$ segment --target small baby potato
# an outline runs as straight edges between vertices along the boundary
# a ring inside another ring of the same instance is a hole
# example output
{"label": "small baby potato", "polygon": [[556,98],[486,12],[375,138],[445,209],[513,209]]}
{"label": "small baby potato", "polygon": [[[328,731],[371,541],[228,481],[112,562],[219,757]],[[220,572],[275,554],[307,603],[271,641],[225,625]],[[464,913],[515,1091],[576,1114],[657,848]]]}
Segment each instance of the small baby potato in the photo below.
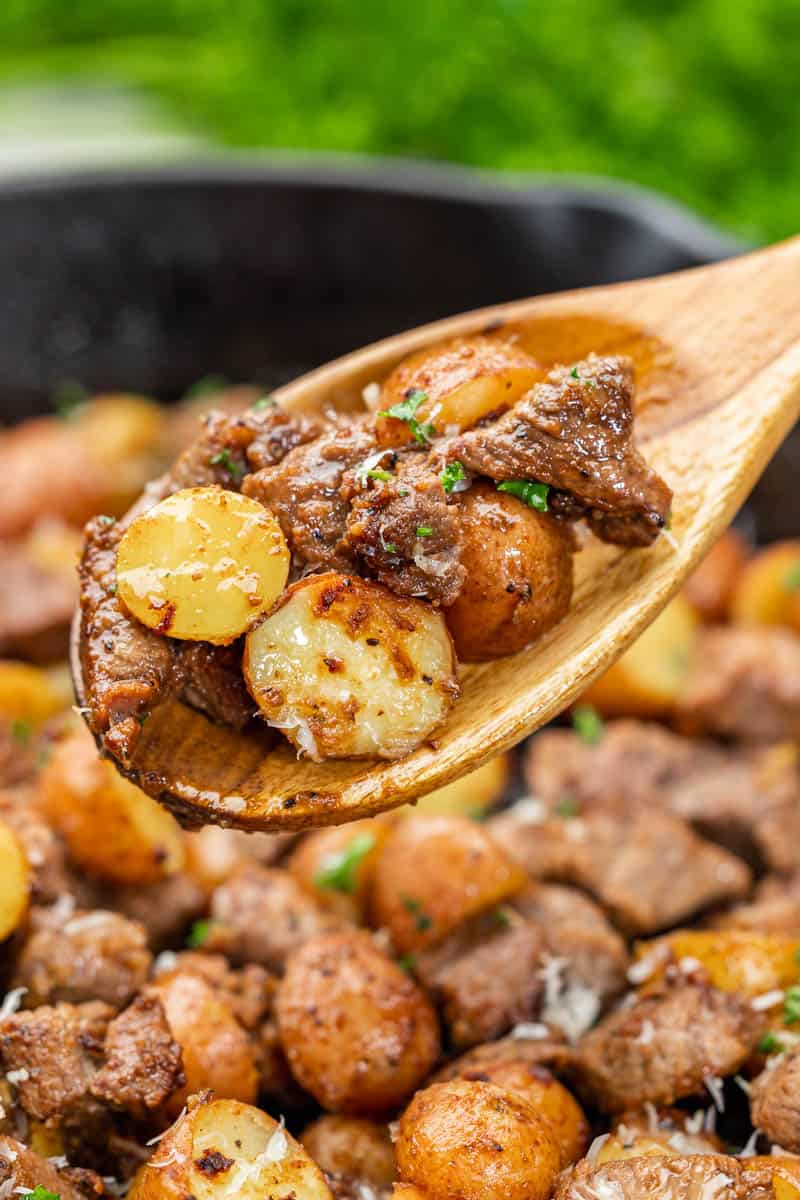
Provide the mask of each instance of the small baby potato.
{"label": "small baby potato", "polygon": [[128,1194],[129,1200],[185,1200],[190,1196],[198,1200],[332,1200],[331,1193],[320,1170],[296,1140],[273,1118],[258,1108],[230,1099],[195,1099],[187,1111],[158,1143],[150,1160],[139,1171]]}
{"label": "small baby potato", "polygon": [[89,456],[105,476],[106,490],[104,510],[115,514],[122,513],[137,497],[146,481],[158,472],[166,447],[166,418],[164,409],[146,397],[130,394],[107,394],[94,397],[81,407],[77,416],[77,422]]}
{"label": "small baby potato", "polygon": [[16,660],[0,660],[0,715],[17,722],[30,729],[36,729],[48,719],[65,707],[63,694],[46,670]]}
{"label": "small baby potato", "polygon": [[271,614],[247,636],[244,658],[245,679],[267,723],[282,731],[299,752],[313,759],[365,757],[397,758],[409,753],[442,722],[458,694],[454,649],[442,615],[419,600],[401,598],[379,584],[335,573],[310,576],[290,586]]}
{"label": "small baby potato", "polygon": [[320,1168],[327,1173],[348,1176],[378,1188],[387,1186],[394,1181],[396,1173],[394,1148],[387,1125],[356,1117],[325,1114],[306,1128],[299,1138],[303,1147]]}
{"label": "small baby potato", "polygon": [[[727,529],[687,580],[683,592],[702,621],[722,622],[727,616],[732,595],[747,561],[748,549],[743,537],[734,529]],[[800,543],[798,543],[797,559],[800,563]]]}
{"label": "small baby potato", "polygon": [[410,395],[421,392],[426,396],[414,415],[420,423],[432,423],[438,433],[456,433],[471,426],[490,413],[498,413],[513,406],[523,393],[545,377],[546,372],[534,359],[511,343],[478,335],[468,338],[461,338],[419,351],[399,364],[383,383],[380,396],[380,409],[385,410],[408,401]]}
{"label": "small baby potato", "polygon": [[312,937],[290,956],[274,1003],[281,1040],[294,1077],[328,1110],[358,1115],[377,1115],[399,1107],[429,1073],[440,1051],[438,1020],[432,1006],[417,984],[378,948],[367,933],[356,930]]}
{"label": "small baby potato", "polygon": [[40,778],[40,804],[45,816],[67,843],[71,857],[91,875],[120,884],[143,884],[154,883],[182,869],[185,855],[183,835],[175,819],[158,803],[120,775],[108,760],[100,758],[91,736],[82,726],[77,728],[57,744]]}
{"label": "small baby potato", "polygon": [[734,623],[745,624],[787,625],[800,633],[800,539],[777,542],[755,553],[739,574],[730,602],[730,616]]}
{"label": "small baby potato", "polygon": [[229,1008],[209,984],[198,975],[178,969],[158,977],[148,990],[159,997],[162,1003],[172,1035],[181,1047],[184,1073],[186,1078],[185,1086],[171,1095],[167,1103],[168,1112],[177,1113],[191,1094],[211,1089],[218,1097],[254,1102],[258,1091],[258,1075],[251,1041]]}
{"label": "small baby potato", "polygon": [[175,638],[228,644],[253,626],[258,617],[269,610],[286,585],[290,562],[289,550],[276,518],[258,501],[216,486],[183,489],[163,500],[133,521],[120,540],[117,564],[118,595],[132,615],[149,628]]}
{"label": "small baby potato", "polygon": [[31,869],[22,847],[15,834],[5,821],[0,821],[0,940],[5,939],[20,926],[28,909],[31,877]]}
{"label": "small baby potato", "polygon": [[[778,934],[733,929],[707,930],[686,929],[673,932],[655,941],[639,943],[636,947],[636,959],[651,955],[658,946],[667,945],[673,961],[679,962],[683,959],[696,960],[707,973],[711,984],[722,991],[753,998],[776,992],[800,982],[800,939]],[[660,967],[644,983],[645,988],[658,982],[664,972]],[[775,1006],[780,1007],[782,999],[778,996]]]}
{"label": "small baby potato", "polygon": [[551,1125],[552,1132],[560,1151],[562,1169],[577,1160],[585,1153],[589,1140],[590,1126],[583,1110],[569,1090],[561,1084],[545,1066],[527,1063],[522,1060],[508,1059],[466,1071],[460,1078],[481,1080],[521,1096]]}
{"label": "small baby potato", "polygon": [[480,819],[500,802],[509,780],[511,771],[511,756],[505,753],[491,759],[475,770],[425,795],[413,806],[405,806],[398,810],[400,815],[422,814],[432,816],[464,816]]}
{"label": "small baby potato", "polygon": [[356,923],[363,920],[375,863],[380,845],[387,835],[391,817],[378,817],[343,825],[317,830],[304,837],[289,857],[287,867],[302,885],[313,892],[320,906]]}
{"label": "small baby potato", "polygon": [[548,1200],[562,1161],[550,1124],[523,1097],[481,1081],[455,1081],[432,1085],[416,1094],[400,1120],[395,1149],[400,1177],[422,1188],[437,1200]]}
{"label": "small baby potato", "polygon": [[501,492],[488,482],[478,482],[457,498],[463,542],[460,560],[466,569],[466,580],[455,602],[446,611],[447,623],[460,660],[470,662],[484,661],[518,652],[555,625],[568,611],[572,594],[574,537],[569,526],[531,508],[510,494]]}
{"label": "small baby potato", "polygon": [[397,823],[388,836],[378,857],[373,878],[371,908],[373,924],[390,930],[393,942],[401,953],[415,953],[443,939],[459,924],[478,913],[501,903],[522,889],[528,881],[526,874],[480,824],[463,817],[432,817],[415,815]]}
{"label": "small baby potato", "polygon": [[678,594],[621,658],[582,694],[580,703],[594,706],[605,716],[627,715],[645,718],[667,717],[673,709],[686,679],[693,651],[698,622],[697,615],[684,595]]}

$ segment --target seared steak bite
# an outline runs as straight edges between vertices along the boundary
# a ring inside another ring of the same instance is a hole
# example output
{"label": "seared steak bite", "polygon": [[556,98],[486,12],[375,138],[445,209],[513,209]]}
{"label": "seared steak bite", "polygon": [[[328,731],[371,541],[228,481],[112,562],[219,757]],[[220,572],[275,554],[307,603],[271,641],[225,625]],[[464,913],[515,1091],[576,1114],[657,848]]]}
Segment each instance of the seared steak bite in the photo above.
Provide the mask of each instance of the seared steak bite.
{"label": "seared steak bite", "polygon": [[489,827],[494,837],[536,878],[570,883],[589,892],[610,914],[613,920],[628,934],[642,934],[668,928],[710,906],[743,897],[749,889],[752,874],[742,860],[694,834],[686,823],[663,813],[614,814],[591,811],[586,817],[533,819],[524,802],[491,819]]}
{"label": "seared steak bite", "polygon": [[575,1050],[566,1040],[559,1030],[540,1022],[532,1022],[518,1025],[511,1035],[475,1046],[445,1064],[430,1078],[429,1083],[445,1082],[470,1075],[474,1077],[482,1070],[488,1070],[497,1064],[513,1060],[532,1067],[544,1066],[557,1073],[568,1070],[574,1058]]}
{"label": "seared steak bite", "polygon": [[605,540],[631,546],[646,545],[653,541],[669,519],[671,490],[646,463],[633,443],[633,368],[629,358],[591,356],[572,367],[557,367],[544,383],[538,384],[497,421],[472,429],[447,443],[447,460],[461,462],[467,469],[498,481],[516,479],[536,480],[568,494],[568,516],[586,515],[594,532]]}
{"label": "seared steak bite", "polygon": [[588,1097],[603,1111],[612,1112],[639,1107],[647,1103],[670,1105],[683,1097],[703,1095],[707,1080],[736,1073],[754,1049],[765,1027],[765,1014],[754,1012],[748,1001],[706,985],[686,982],[637,998],[633,1004],[613,1012],[583,1038],[578,1047],[575,1062],[576,1077]]}
{"label": "seared steak bite", "polygon": [[714,925],[722,928],[747,929],[765,933],[781,933],[800,936],[800,872],[788,877],[767,876],[758,885],[751,901],[733,907],[715,919]]}
{"label": "seared steak bite", "polygon": [[90,1091],[95,1098],[127,1112],[134,1117],[142,1118],[159,1107],[173,1091],[184,1084],[181,1049],[172,1037],[160,999],[152,995],[140,995],[129,1007],[109,1024],[104,1045],[105,1062],[91,1082]]}
{"label": "seared steak bite", "polygon": [[752,1123],[772,1141],[791,1153],[800,1153],[800,1047],[796,1047],[774,1061],[770,1061],[766,1069],[753,1082],[749,1093]]}
{"label": "seared steak bite", "polygon": [[242,673],[242,640],[227,646],[214,646],[207,643],[186,642],[180,648],[180,664],[184,679],[182,696],[187,703],[204,712],[213,720],[237,729],[243,729],[254,717],[256,706],[246,687]]}
{"label": "seared steak bite", "polygon": [[679,717],[691,732],[738,738],[746,742],[773,742],[800,739],[800,637],[786,628],[726,626],[702,629],[692,658],[690,672],[679,701]]}

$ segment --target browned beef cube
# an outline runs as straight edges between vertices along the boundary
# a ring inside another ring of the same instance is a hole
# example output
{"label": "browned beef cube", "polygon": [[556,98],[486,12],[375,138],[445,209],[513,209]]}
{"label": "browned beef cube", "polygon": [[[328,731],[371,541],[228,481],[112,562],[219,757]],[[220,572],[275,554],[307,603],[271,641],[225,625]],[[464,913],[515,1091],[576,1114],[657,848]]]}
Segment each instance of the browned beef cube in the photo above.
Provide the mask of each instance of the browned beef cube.
{"label": "browned beef cube", "polygon": [[146,929],[149,947],[156,952],[183,939],[191,923],[205,912],[207,901],[206,893],[197,881],[185,870],[151,884],[108,886],[102,894],[107,904]]}
{"label": "browned beef cube", "polygon": [[512,1035],[475,1046],[443,1066],[430,1078],[429,1083],[438,1083],[466,1077],[466,1073],[477,1072],[488,1069],[497,1064],[510,1061],[519,1062],[531,1067],[544,1066],[558,1073],[567,1070],[573,1061],[575,1052],[559,1030],[538,1021],[520,1025]]}
{"label": "browned beef cube", "polygon": [[725,928],[748,929],[763,933],[786,934],[790,936],[800,936],[800,873],[787,878],[767,877],[759,883],[752,902],[735,906],[714,919],[714,925]]}
{"label": "browned beef cube", "polygon": [[135,1118],[143,1118],[162,1104],[174,1090],[184,1084],[180,1045],[173,1039],[161,1001],[155,995],[139,995],[128,1008],[109,1024],[104,1046],[105,1062],[91,1083],[90,1091],[97,1099],[125,1111]]}
{"label": "browned beef cube", "polygon": [[754,1126],[763,1131],[770,1140],[789,1152],[800,1153],[800,1047],[796,1047],[780,1057],[776,1063],[770,1063],[766,1070],[753,1081],[750,1092],[751,1118]]}

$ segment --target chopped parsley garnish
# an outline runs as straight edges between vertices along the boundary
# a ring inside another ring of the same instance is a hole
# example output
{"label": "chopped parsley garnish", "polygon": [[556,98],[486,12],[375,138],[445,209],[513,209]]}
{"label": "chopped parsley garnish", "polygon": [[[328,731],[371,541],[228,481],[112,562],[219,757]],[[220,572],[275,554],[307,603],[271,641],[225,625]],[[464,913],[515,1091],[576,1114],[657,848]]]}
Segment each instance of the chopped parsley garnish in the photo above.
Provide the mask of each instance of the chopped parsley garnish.
{"label": "chopped parsley garnish", "polygon": [[364,484],[367,479],[373,479],[379,481],[389,481],[392,477],[392,472],[388,470],[375,467],[367,467],[366,463],[362,463],[355,471],[356,478],[359,483]]}
{"label": "chopped parsley garnish", "polygon": [[421,525],[416,527],[415,533],[417,538],[424,538],[432,536],[433,532],[433,528],[429,526]]}
{"label": "chopped parsley garnish", "polygon": [[790,1024],[800,1020],[800,985],[793,985],[786,990],[784,998],[783,1020],[784,1024]]}
{"label": "chopped parsley garnish", "polygon": [[397,965],[408,974],[412,974],[416,966],[416,957],[412,954],[407,954],[397,960]]}
{"label": "chopped parsley garnish", "polygon": [[192,925],[186,940],[187,947],[194,949],[199,948],[205,944],[211,932],[214,922],[210,919],[201,919],[195,921]]}
{"label": "chopped parsley garnish", "polygon": [[229,449],[225,448],[210,459],[211,465],[221,465],[233,478],[237,482],[241,480],[245,473],[244,469],[234,462],[231,456]]}
{"label": "chopped parsley garnish", "polygon": [[604,732],[604,722],[595,708],[589,705],[579,705],[572,712],[572,722],[574,730],[584,742],[590,745],[597,744]]}
{"label": "chopped parsley garnish", "polygon": [[73,380],[66,380],[59,384],[52,393],[51,401],[54,409],[59,417],[64,420],[72,420],[77,414],[77,410],[88,400],[88,394],[85,388],[79,383]]}
{"label": "chopped parsley garnish", "polygon": [[214,374],[210,374],[199,379],[187,389],[183,397],[184,400],[190,400],[198,398],[204,395],[220,392],[229,386],[229,381],[225,376]]}
{"label": "chopped parsley garnish", "polygon": [[116,523],[116,517],[111,515],[103,514],[99,514],[97,518],[98,521],[105,525],[112,526]]}
{"label": "chopped parsley garnish", "polygon": [[580,376],[576,366],[573,366],[570,372],[571,377],[584,383],[591,387],[597,387],[597,383],[595,379]]}
{"label": "chopped parsley garnish", "polygon": [[421,932],[423,932],[431,928],[433,923],[431,917],[425,913],[419,901],[409,896],[400,897],[404,908],[414,917],[416,929]]}
{"label": "chopped parsley garnish", "polygon": [[514,495],[530,507],[541,512],[548,512],[548,497],[550,485],[545,484],[530,480],[508,480],[497,484],[497,490]]}
{"label": "chopped parsley garnish", "polygon": [[783,1044],[778,1037],[773,1031],[768,1031],[762,1038],[758,1044],[758,1051],[764,1054],[778,1054],[783,1052]]}
{"label": "chopped parsley garnish", "polygon": [[254,410],[258,411],[277,406],[277,400],[270,395],[265,395],[256,400],[252,406]]}
{"label": "chopped parsley garnish", "polygon": [[498,926],[502,928],[509,928],[511,924],[511,919],[506,909],[502,907],[497,907],[493,912],[493,917]]}
{"label": "chopped parsley garnish", "polygon": [[383,543],[383,547],[386,553],[394,555],[398,554],[397,553],[397,549],[394,543],[389,542],[387,543]]}
{"label": "chopped parsley garnish", "polygon": [[41,1185],[37,1185],[32,1189],[17,1193],[26,1200],[61,1200],[60,1193],[53,1192]]}
{"label": "chopped parsley garnish", "polygon": [[452,492],[456,484],[464,479],[466,474],[463,466],[460,461],[456,460],[446,466],[441,474],[440,479],[444,490],[448,495]]}
{"label": "chopped parsley garnish", "polygon": [[576,797],[566,793],[557,803],[554,807],[554,811],[557,816],[564,818],[569,818],[577,816],[581,808],[580,803]]}
{"label": "chopped parsley garnish", "polygon": [[358,871],[365,858],[372,850],[376,843],[375,836],[371,833],[364,833],[356,836],[340,851],[329,856],[322,867],[313,878],[315,886],[348,894],[355,894],[358,884]]}
{"label": "chopped parsley garnish", "polygon": [[31,739],[32,733],[32,727],[29,721],[22,719],[14,719],[11,724],[11,734],[15,741],[22,745],[27,745]]}
{"label": "chopped parsley garnish", "polygon": [[784,581],[784,586],[787,591],[796,591],[800,590],[800,560],[797,563],[793,564],[786,574]]}
{"label": "chopped parsley garnish", "polygon": [[421,423],[416,420],[416,413],[419,408],[428,398],[427,393],[421,390],[412,390],[404,400],[379,413],[380,416],[392,417],[405,423],[416,441],[423,444],[431,440],[435,433],[434,426],[430,423]]}

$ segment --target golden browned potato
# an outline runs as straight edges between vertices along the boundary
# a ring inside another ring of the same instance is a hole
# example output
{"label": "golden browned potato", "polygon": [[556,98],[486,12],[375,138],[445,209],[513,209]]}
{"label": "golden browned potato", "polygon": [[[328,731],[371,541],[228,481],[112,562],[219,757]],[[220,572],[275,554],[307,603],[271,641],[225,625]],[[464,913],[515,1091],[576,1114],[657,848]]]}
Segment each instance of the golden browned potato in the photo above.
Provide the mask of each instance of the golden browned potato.
{"label": "golden browned potato", "polygon": [[581,703],[595,706],[602,714],[610,716],[625,715],[647,718],[667,716],[672,711],[686,679],[693,651],[698,623],[697,615],[685,595],[678,595],[613,666],[609,669],[582,694]]}
{"label": "golden browned potato", "polygon": [[14,660],[0,660],[0,714],[9,720],[22,723],[27,732],[37,729],[49,718],[65,707],[63,690],[51,673],[47,670]]}
{"label": "golden browned potato", "polygon": [[502,754],[489,760],[475,770],[446,784],[421,798],[413,804],[394,811],[401,815],[423,814],[433,816],[465,816],[480,819],[500,802],[510,777],[512,766],[511,755]]}
{"label": "golden browned potato", "polygon": [[104,480],[103,510],[118,516],[137,498],[146,482],[158,472],[166,450],[166,421],[164,410],[150,399],[137,395],[121,393],[95,396],[78,410],[76,423],[97,471]]}
{"label": "golden browned potato", "polygon": [[416,1094],[400,1120],[395,1149],[400,1177],[424,1189],[437,1200],[548,1200],[561,1165],[560,1153],[549,1122],[519,1095],[480,1081],[456,1081],[432,1085]]}
{"label": "golden browned potato", "polygon": [[387,1186],[395,1179],[396,1172],[394,1148],[387,1125],[357,1117],[325,1114],[306,1128],[300,1137],[301,1144],[314,1161],[327,1173],[353,1177],[377,1188]]}
{"label": "golden browned potato", "polygon": [[[645,988],[659,982],[667,963],[693,960],[702,966],[712,985],[720,990],[754,998],[766,996],[800,982],[800,939],[780,934],[731,929],[707,930],[678,930],[653,941],[639,943],[636,947],[637,960],[646,959],[654,964],[654,971],[644,982]],[[777,996],[776,1005],[782,1005],[782,997]],[[667,955],[662,954],[661,947],[666,947]]]}
{"label": "golden browned potato", "polygon": [[755,553],[738,575],[730,602],[730,616],[735,623],[748,624],[787,625],[800,632],[800,539],[777,542]]}
{"label": "golden browned potato", "polygon": [[[742,1160],[742,1168],[745,1173],[754,1172],[772,1174],[772,1186],[775,1200],[800,1200],[800,1159],[788,1155],[784,1157],[779,1155],[767,1156],[755,1155]],[[758,1189],[753,1188],[753,1195],[758,1195]]]}
{"label": "golden browned potato", "polygon": [[477,335],[469,338],[459,338],[413,354],[396,367],[384,382],[375,405],[383,412],[397,405],[416,404],[413,416],[421,423],[431,423],[437,433],[458,433],[491,413],[499,413],[510,407],[537,382],[544,378],[546,372],[534,359],[511,343]]}
{"label": "golden browned potato", "polygon": [[410,1183],[398,1182],[394,1182],[393,1189],[391,1195],[391,1200],[429,1200],[430,1194]]}
{"label": "golden browned potato", "polygon": [[31,868],[22,846],[15,833],[5,821],[0,820],[0,940],[5,939],[20,926],[28,909],[31,879]]}
{"label": "golden browned potato", "polygon": [[258,1076],[252,1044],[230,1009],[206,981],[190,971],[177,970],[159,976],[149,989],[161,999],[172,1035],[181,1047],[184,1073],[186,1078],[185,1087],[169,1096],[168,1107],[172,1113],[179,1111],[189,1095],[210,1089],[217,1097],[252,1102],[257,1098]]}
{"label": "golden browned potato", "polygon": [[391,819],[390,815],[314,831],[303,838],[288,859],[287,866],[296,879],[313,893],[321,906],[354,922],[363,921],[378,849],[388,832]]}
{"label": "golden browned potato", "polygon": [[66,841],[73,859],[91,875],[120,884],[150,884],[180,870],[184,862],[184,843],[182,833],[174,818],[159,804],[121,776],[109,761],[100,758],[92,738],[84,728],[78,727],[54,748],[40,779],[40,803],[47,818]]}
{"label": "golden browned potato", "polygon": [[685,583],[684,594],[701,619],[705,621],[721,621],[726,618],[732,595],[747,560],[748,548],[742,536],[735,529],[727,529]]}
{"label": "golden browned potato", "polygon": [[117,593],[128,610],[144,625],[175,638],[227,644],[251,628],[261,615],[270,609],[286,584],[290,561],[289,549],[276,518],[256,500],[215,486],[182,489],[135,518],[120,540],[117,564]]}
{"label": "golden browned potato", "polygon": [[655,1136],[641,1135],[625,1138],[618,1134],[609,1137],[599,1150],[595,1162],[597,1166],[601,1166],[608,1162],[619,1161],[646,1156],[675,1156],[676,1152],[675,1148],[669,1145],[666,1139],[661,1139]]}
{"label": "golden browned potato", "polygon": [[459,1078],[481,1080],[521,1096],[551,1125],[552,1132],[560,1151],[562,1168],[576,1161],[585,1153],[589,1140],[590,1126],[583,1110],[570,1091],[543,1065],[526,1063],[523,1059],[510,1058],[471,1069],[467,1068]]}
{"label": "golden browned potato", "polygon": [[442,722],[458,694],[453,646],[442,615],[423,601],[399,597],[377,583],[335,573],[309,576],[289,588],[271,614],[247,637],[244,661],[245,676],[251,692],[269,724],[283,731],[299,752],[317,760],[333,757],[400,757],[411,751]]}
{"label": "golden browned potato", "polygon": [[331,1193],[319,1168],[283,1126],[258,1108],[230,1099],[194,1098],[186,1112],[157,1144],[149,1162],[140,1169],[128,1194],[129,1200],[185,1200],[190,1196],[197,1200],[332,1200]]}
{"label": "golden browned potato", "polygon": [[291,955],[276,995],[275,1008],[280,1035],[293,1075],[328,1110],[366,1116],[387,1112],[401,1105],[430,1071],[439,1054],[439,1026],[431,1003],[413,980],[377,948],[369,934],[357,930],[313,936]]}
{"label": "golden browned potato", "polygon": [[461,661],[482,661],[516,653],[556,624],[567,613],[572,595],[574,538],[570,526],[530,507],[512,495],[498,491],[490,482],[478,482],[458,498],[463,544],[460,560],[466,569],[466,579],[457,600],[446,610],[446,620]]}
{"label": "golden browned potato", "polygon": [[373,875],[371,910],[374,924],[389,928],[394,943],[402,953],[416,952],[442,939],[466,919],[501,902],[522,889],[527,881],[527,875],[481,825],[464,817],[430,817],[416,814],[400,822],[392,829],[379,854]]}

